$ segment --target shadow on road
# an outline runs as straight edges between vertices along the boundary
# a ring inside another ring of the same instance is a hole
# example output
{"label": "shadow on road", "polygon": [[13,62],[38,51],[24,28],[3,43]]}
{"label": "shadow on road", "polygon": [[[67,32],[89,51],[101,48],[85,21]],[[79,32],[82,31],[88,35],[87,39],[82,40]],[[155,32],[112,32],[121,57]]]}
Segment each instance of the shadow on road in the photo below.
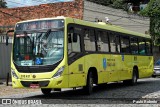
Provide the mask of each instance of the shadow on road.
{"label": "shadow on road", "polygon": [[74,100],[78,98],[79,99],[94,99],[117,98],[136,98],[142,98],[142,97],[155,92],[160,91],[160,79],[156,79],[152,78],[154,79],[147,79],[143,80],[143,79],[138,82],[137,85],[133,86],[128,86],[123,84],[122,82],[118,83],[107,84],[105,85],[95,86],[93,90],[93,94],[91,95],[86,95],[84,94],[84,90],[80,89],[74,90],[70,90],[59,92],[53,92],[48,96],[42,94],[40,95],[29,97],[28,98],[48,99],[70,99]]}

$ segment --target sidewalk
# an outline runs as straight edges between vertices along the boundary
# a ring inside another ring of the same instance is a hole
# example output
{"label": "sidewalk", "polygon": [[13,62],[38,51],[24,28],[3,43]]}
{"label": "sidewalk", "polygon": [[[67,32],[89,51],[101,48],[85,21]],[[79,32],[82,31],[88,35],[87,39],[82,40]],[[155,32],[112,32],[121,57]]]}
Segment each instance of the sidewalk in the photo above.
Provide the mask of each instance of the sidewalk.
{"label": "sidewalk", "polygon": [[12,83],[10,79],[7,87],[6,82],[8,80],[4,79],[0,79],[0,99],[2,97],[9,96],[13,96],[11,95],[15,96],[13,95],[18,94],[20,95],[25,93],[36,92],[40,92],[40,89],[36,89],[26,88],[16,88],[16,89],[12,87]]}
{"label": "sidewalk", "polygon": [[[0,79],[0,85],[7,85],[7,82],[6,84],[7,79]],[[10,85],[11,87],[12,83],[11,80],[9,80],[8,85]]]}

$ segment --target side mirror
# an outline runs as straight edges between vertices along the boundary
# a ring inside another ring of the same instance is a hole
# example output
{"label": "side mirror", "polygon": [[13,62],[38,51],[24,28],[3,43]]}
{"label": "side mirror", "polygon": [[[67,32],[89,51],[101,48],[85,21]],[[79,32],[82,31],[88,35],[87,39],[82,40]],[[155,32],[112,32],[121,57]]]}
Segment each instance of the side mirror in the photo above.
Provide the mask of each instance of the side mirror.
{"label": "side mirror", "polygon": [[73,42],[77,42],[77,38],[78,40],[77,35],[75,32],[73,35]]}
{"label": "side mirror", "polygon": [[14,32],[14,30],[8,30],[6,34],[6,46],[8,46],[8,42],[9,36],[8,38],[8,33]]}

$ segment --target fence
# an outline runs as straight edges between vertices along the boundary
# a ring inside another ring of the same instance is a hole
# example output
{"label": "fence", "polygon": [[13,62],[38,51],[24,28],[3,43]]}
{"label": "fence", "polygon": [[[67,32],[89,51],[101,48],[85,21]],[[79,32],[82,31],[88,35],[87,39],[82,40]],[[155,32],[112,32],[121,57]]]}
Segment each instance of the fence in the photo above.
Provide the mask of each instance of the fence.
{"label": "fence", "polygon": [[12,46],[12,37],[9,37],[9,43],[7,47],[5,43],[6,43],[6,36],[5,35],[1,35],[0,33],[0,79],[6,79],[7,77],[7,73],[11,74],[10,73],[11,70],[10,65],[11,54]]}

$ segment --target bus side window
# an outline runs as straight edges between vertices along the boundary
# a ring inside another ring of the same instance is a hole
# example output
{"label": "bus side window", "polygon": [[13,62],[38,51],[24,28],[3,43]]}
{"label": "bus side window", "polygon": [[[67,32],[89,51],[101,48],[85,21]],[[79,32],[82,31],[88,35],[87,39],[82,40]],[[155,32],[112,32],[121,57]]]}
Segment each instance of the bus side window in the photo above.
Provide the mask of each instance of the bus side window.
{"label": "bus side window", "polygon": [[120,53],[120,39],[118,35],[116,37],[116,52]]}
{"label": "bus side window", "polygon": [[145,47],[146,47],[145,42],[145,40],[140,38],[139,37],[138,43],[139,41],[139,54],[143,55],[146,54]]}
{"label": "bus side window", "polygon": [[118,52],[119,54],[120,50],[120,47],[119,36],[113,33],[110,33],[109,39],[110,41],[111,52]]}
{"label": "bus side window", "polygon": [[127,36],[121,36],[121,52],[124,53],[130,53],[130,48],[129,41],[129,37]]}
{"label": "bus side window", "polygon": [[94,30],[84,29],[84,38],[85,50],[88,51],[96,51],[95,42],[95,37]]}
{"label": "bus side window", "polygon": [[[82,30],[80,27],[76,26],[72,27],[74,26],[70,26],[69,28],[68,37],[68,53],[69,57],[72,57],[73,54],[75,53],[81,52],[81,36],[80,38],[81,34],[81,30]],[[74,53],[71,55],[69,55],[72,53],[72,52]]]}
{"label": "bus side window", "polygon": [[151,54],[152,53],[151,50],[151,41],[150,40],[146,40],[146,52],[147,54]]}
{"label": "bus side window", "polygon": [[98,51],[103,52],[109,52],[109,45],[108,40],[108,36],[106,32],[103,32],[99,31],[98,34],[98,38],[97,43],[98,47]]}
{"label": "bus side window", "polygon": [[80,43],[80,34],[74,34],[77,35],[77,41],[76,42],[72,42],[72,51],[75,52],[81,52]]}
{"label": "bus side window", "polygon": [[72,42],[73,41],[72,38],[73,40],[73,33],[71,33],[69,39],[70,37],[71,42],[69,42],[68,43],[68,54],[70,54],[72,52],[81,52],[80,43],[80,34],[74,34],[75,35],[77,35],[77,41],[76,42]]}
{"label": "bus side window", "polygon": [[131,46],[131,53],[134,54],[138,54],[138,39],[133,37],[131,37],[131,44],[130,42]]}
{"label": "bus side window", "polygon": [[109,38],[110,42],[111,52],[116,52],[116,42],[115,35],[113,33],[109,33]]}

